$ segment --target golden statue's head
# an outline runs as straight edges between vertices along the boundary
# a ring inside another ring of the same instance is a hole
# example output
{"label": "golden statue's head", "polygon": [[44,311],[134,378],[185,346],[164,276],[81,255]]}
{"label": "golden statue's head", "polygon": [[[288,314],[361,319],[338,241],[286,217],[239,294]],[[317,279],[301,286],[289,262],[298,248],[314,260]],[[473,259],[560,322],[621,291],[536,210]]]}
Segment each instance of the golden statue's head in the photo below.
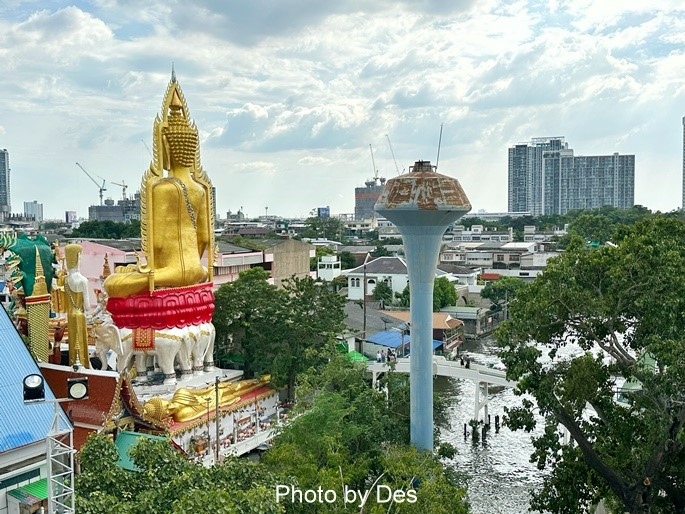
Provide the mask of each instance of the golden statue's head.
{"label": "golden statue's head", "polygon": [[65,246],[64,249],[66,263],[67,269],[71,269],[78,268],[79,262],[79,257],[82,251],[81,245],[72,243]]}
{"label": "golden statue's head", "polygon": [[185,115],[182,103],[177,90],[173,90],[166,126],[163,127],[162,134],[169,157],[172,162],[165,163],[165,167],[173,163],[183,166],[190,167],[196,165],[196,157],[199,146],[199,137],[197,128]]}

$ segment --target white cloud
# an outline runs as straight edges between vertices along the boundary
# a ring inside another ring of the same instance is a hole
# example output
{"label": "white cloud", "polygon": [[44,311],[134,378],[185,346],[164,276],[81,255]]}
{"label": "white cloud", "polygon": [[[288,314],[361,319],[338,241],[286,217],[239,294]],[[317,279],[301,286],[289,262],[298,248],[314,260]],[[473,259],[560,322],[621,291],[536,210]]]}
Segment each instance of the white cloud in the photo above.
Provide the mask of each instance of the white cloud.
{"label": "white cloud", "polygon": [[[400,171],[420,159],[435,160],[440,125],[444,123],[440,170],[460,178],[475,208],[506,210],[506,148],[535,136],[564,135],[578,154],[623,152],[637,154],[636,200],[649,207],[667,210],[680,205],[681,135],[685,96],[683,37],[685,16],[679,2],[666,0],[610,2],[578,1],[502,1],[392,0],[324,2],[309,0],[218,2],[102,0],[74,5],[44,1],[6,2],[0,8],[0,89],[3,106],[0,146],[11,152],[14,208],[26,199],[39,199],[50,217],[75,209],[85,216],[89,204],[97,202],[97,189],[74,164],[77,160],[112,182],[138,183],[149,158],[150,134],[173,64],[201,134],[203,162],[218,189],[219,213],[244,205],[247,211],[289,215],[308,212],[315,206],[330,205],[334,212],[353,212],[354,189],[373,174],[368,145],[373,145],[378,172],[387,178],[397,174],[385,135],[390,136]],[[656,175],[663,186],[657,189],[648,178]]]}

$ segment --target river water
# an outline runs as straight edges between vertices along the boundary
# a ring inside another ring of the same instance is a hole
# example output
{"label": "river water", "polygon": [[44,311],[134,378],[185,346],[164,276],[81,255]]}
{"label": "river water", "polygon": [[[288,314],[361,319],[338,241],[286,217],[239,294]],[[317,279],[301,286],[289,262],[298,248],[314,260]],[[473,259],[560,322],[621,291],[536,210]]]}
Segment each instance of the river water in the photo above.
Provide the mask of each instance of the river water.
{"label": "river water", "polygon": [[[505,427],[500,428],[499,433],[494,433],[495,415],[504,416],[504,406],[520,405],[521,397],[514,395],[511,388],[491,388],[488,395],[489,401],[488,409],[491,419],[491,428],[485,440],[474,441],[471,436],[471,426],[468,427],[468,437],[464,437],[464,423],[468,424],[474,414],[475,383],[471,381],[439,377],[435,381],[435,390],[448,400],[451,428],[441,432],[441,439],[455,446],[457,454],[452,461],[455,469],[467,477],[468,496],[472,514],[525,514],[529,507],[529,491],[541,484],[543,473],[533,464],[528,461],[533,449],[530,436],[542,434],[542,426],[539,422],[534,432],[512,431]],[[486,338],[477,341],[467,340],[462,347],[474,363],[497,366],[502,364],[497,356],[494,340]]]}

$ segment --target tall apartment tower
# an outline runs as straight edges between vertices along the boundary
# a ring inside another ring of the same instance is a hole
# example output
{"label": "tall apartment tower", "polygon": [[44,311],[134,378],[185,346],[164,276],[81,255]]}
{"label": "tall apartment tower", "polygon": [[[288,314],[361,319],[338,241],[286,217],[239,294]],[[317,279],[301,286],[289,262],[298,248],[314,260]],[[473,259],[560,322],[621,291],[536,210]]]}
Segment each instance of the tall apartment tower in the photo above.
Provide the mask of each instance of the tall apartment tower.
{"label": "tall apartment tower", "polygon": [[4,220],[11,212],[10,189],[10,177],[9,152],[5,149],[0,149],[0,216]]}
{"label": "tall apartment tower", "polygon": [[38,202],[35,200],[31,202],[24,202],[24,213],[25,217],[29,218],[33,217],[36,222],[40,222],[43,221],[43,204]]}
{"label": "tall apartment tower", "polygon": [[620,208],[631,208],[634,204],[634,187],[635,155],[630,155],[574,156],[573,150],[569,148],[563,137],[533,138],[530,143],[523,143],[509,148],[508,183],[508,209],[512,212],[530,211],[533,216],[556,214],[564,214],[570,210],[599,208],[605,204]]}
{"label": "tall apartment tower", "polygon": [[543,200],[543,154],[547,151],[554,151],[567,150],[568,146],[563,137],[541,137],[532,139],[530,143],[521,143],[509,148],[508,165],[508,212],[529,212],[534,216],[538,216],[544,213]]}
{"label": "tall apartment tower", "polygon": [[634,190],[635,156],[618,154],[598,156],[574,156],[572,150],[546,151],[543,157],[543,214],[564,214],[571,210],[596,209],[606,205],[626,209],[634,206]]}

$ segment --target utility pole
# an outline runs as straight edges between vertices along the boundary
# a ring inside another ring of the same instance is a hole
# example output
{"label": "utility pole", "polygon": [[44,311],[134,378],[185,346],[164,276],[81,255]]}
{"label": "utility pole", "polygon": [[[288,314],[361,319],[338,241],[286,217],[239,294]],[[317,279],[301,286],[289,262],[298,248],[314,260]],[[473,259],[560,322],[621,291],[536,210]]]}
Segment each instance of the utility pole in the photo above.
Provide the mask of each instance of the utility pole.
{"label": "utility pole", "polygon": [[215,456],[215,464],[219,464],[219,453],[220,431],[219,404],[219,378],[218,375],[215,379],[215,429],[216,433]]}
{"label": "utility pole", "polygon": [[367,277],[366,273],[367,269],[366,264],[364,264],[363,269],[363,287],[362,291],[363,297],[362,302],[363,300],[363,324],[362,343],[362,347],[366,338],[367,322],[367,312],[366,291],[366,287]]}

